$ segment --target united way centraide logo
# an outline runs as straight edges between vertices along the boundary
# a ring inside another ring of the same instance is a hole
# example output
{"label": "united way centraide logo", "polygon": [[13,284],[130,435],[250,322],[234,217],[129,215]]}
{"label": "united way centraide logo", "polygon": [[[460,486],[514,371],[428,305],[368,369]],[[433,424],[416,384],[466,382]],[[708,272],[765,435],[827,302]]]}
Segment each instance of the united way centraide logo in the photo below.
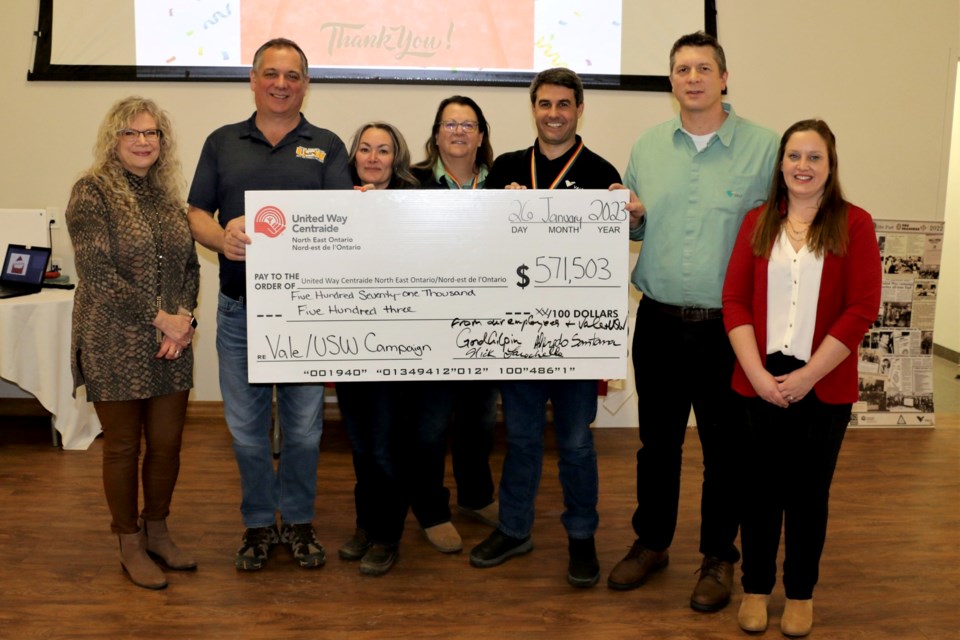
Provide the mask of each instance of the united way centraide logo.
{"label": "united way centraide logo", "polygon": [[269,237],[274,238],[281,234],[286,228],[286,221],[284,213],[278,208],[274,206],[265,206],[256,213],[254,221],[254,232],[263,234]]}

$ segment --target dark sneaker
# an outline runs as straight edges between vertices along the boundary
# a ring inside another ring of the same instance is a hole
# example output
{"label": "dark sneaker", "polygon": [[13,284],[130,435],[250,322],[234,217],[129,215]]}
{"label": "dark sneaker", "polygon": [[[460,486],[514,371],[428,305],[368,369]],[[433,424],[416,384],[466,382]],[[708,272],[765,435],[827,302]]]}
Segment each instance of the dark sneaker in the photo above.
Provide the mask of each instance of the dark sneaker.
{"label": "dark sneaker", "polygon": [[338,549],[338,554],[341,559],[350,561],[354,561],[362,559],[371,546],[371,542],[367,536],[366,531],[358,527],[351,538]]}
{"label": "dark sneaker", "polygon": [[312,523],[303,523],[301,524],[283,524],[281,531],[280,538],[283,543],[289,546],[294,557],[300,566],[306,568],[314,568],[324,565],[326,559],[324,547],[317,541]]}
{"label": "dark sneaker", "polygon": [[271,547],[279,543],[279,537],[275,526],[247,528],[243,536],[243,543],[235,557],[235,565],[238,570],[249,571],[258,570],[263,567],[268,557]]}
{"label": "dark sneaker", "polygon": [[520,539],[507,536],[498,529],[492,532],[488,537],[471,551],[470,562],[474,567],[483,568],[493,567],[501,564],[511,557],[527,553],[533,550],[533,544],[530,536]]}
{"label": "dark sneaker", "polygon": [[392,567],[395,563],[398,557],[398,545],[386,545],[378,543],[373,543],[369,548],[360,561],[360,565],[359,569],[361,574],[372,576],[381,576],[389,572]]}
{"label": "dark sneaker", "polygon": [[733,563],[724,561],[712,556],[706,556],[703,560],[699,570],[700,576],[691,597],[690,604],[693,609],[703,612],[713,612],[718,611],[726,606],[730,599],[734,573]]}
{"label": "dark sneaker", "polygon": [[628,590],[637,588],[645,582],[649,575],[667,566],[669,559],[667,550],[658,552],[643,546],[638,539],[634,542],[626,556],[616,565],[609,575],[607,584],[609,588],[617,590]]}
{"label": "dark sneaker", "polygon": [[586,539],[579,539],[569,538],[568,544],[569,558],[567,580],[572,586],[582,588],[591,587],[598,582],[600,575],[600,568],[595,546],[595,540],[593,536]]}

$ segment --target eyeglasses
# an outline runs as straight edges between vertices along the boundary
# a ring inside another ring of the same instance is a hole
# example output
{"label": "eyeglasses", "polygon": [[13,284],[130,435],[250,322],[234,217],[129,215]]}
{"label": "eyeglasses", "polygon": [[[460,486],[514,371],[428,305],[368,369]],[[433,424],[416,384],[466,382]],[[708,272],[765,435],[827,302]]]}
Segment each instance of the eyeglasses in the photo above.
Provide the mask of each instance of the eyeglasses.
{"label": "eyeglasses", "polygon": [[472,133],[478,130],[479,123],[476,121],[466,121],[462,122],[452,121],[440,121],[440,125],[444,131],[451,133],[455,133],[459,127],[464,133]]}
{"label": "eyeglasses", "polygon": [[162,131],[158,129],[137,130],[130,128],[120,130],[117,134],[122,140],[132,142],[138,140],[141,135],[149,142],[153,142],[162,138]]}

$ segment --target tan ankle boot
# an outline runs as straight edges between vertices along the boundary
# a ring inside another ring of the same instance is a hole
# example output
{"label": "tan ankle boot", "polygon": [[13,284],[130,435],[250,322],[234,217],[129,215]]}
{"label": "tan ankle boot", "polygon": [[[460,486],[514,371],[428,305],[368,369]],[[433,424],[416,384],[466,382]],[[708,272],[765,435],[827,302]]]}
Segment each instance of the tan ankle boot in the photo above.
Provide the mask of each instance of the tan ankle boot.
{"label": "tan ankle boot", "polygon": [[146,549],[149,554],[160,559],[170,570],[194,570],[197,566],[196,561],[189,554],[178,547],[170,537],[165,520],[157,521],[144,521],[144,530],[146,534]]}
{"label": "tan ankle boot", "polygon": [[756,594],[744,593],[738,615],[738,623],[742,630],[749,632],[757,632],[764,631],[768,625],[768,613],[767,609],[769,596],[765,594]]}
{"label": "tan ankle boot", "polygon": [[808,635],[812,629],[813,619],[813,612],[812,599],[800,600],[786,598],[785,606],[781,621],[781,631],[786,635],[794,637],[800,637]]}
{"label": "tan ankle boot", "polygon": [[156,589],[164,589],[167,585],[167,581],[162,571],[149,557],[146,552],[146,541],[143,528],[134,534],[119,534],[121,565],[134,584],[143,588]]}

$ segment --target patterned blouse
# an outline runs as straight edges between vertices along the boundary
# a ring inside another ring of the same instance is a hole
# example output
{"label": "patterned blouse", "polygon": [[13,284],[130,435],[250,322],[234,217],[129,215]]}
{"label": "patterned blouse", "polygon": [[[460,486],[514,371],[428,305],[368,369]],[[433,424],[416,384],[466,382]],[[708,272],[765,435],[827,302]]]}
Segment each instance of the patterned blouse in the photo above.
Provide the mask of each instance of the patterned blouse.
{"label": "patterned blouse", "polygon": [[136,200],[136,210],[130,210],[126,203],[108,202],[106,195],[90,177],[84,177],[74,185],[66,213],[66,222],[74,247],[79,280],[76,292],[72,323],[72,369],[75,388],[85,384],[89,401],[109,401],[143,399],[190,389],[192,385],[193,349],[187,348],[179,359],[171,360],[154,358],[160,346],[157,331],[152,322],[157,314],[157,295],[164,311],[172,314],[190,312],[196,307],[199,282],[199,262],[184,210],[161,210],[162,199],[144,178],[128,173],[127,178]]}

